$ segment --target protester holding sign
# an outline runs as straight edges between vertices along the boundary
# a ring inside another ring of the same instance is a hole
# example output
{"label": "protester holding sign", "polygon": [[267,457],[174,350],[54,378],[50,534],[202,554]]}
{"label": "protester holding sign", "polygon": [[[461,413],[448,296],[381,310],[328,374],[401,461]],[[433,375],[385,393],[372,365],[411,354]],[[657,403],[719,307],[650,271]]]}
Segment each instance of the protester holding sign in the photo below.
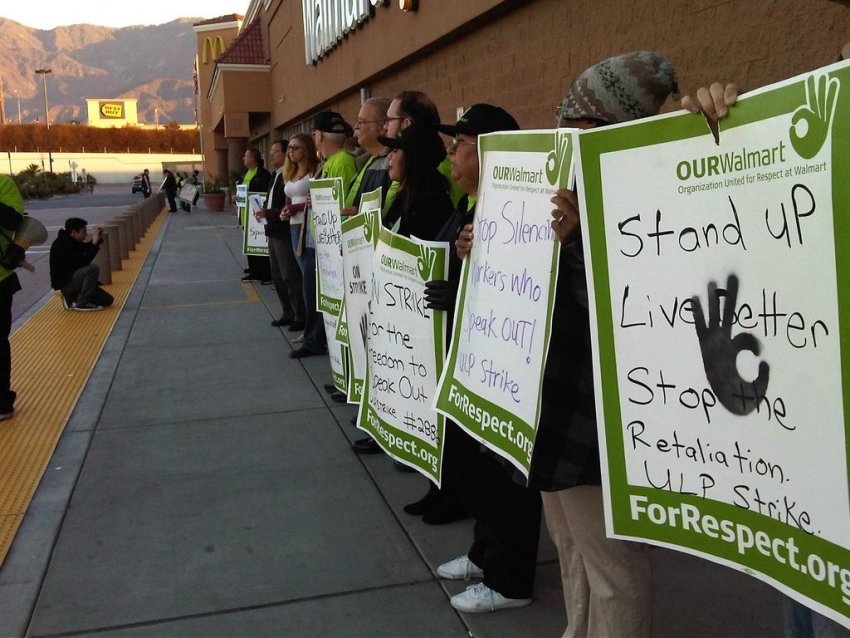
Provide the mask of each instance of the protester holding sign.
{"label": "protester holding sign", "polygon": [[[267,192],[271,181],[271,175],[268,170],[264,168],[264,163],[260,152],[256,149],[248,148],[243,155],[243,163],[245,167],[245,171],[239,179],[238,184],[247,185],[247,192]],[[269,257],[260,255],[247,255],[248,267],[247,272],[242,281],[260,280],[262,282],[271,282]],[[246,221],[242,220],[246,225]]]}
{"label": "protester holding sign", "polygon": [[[480,449],[479,445],[447,419],[444,459],[445,480],[455,485],[463,505],[476,520],[474,541],[468,553],[439,566],[438,573],[443,578],[462,580],[483,577],[483,582],[471,586],[451,599],[452,606],[461,611],[475,613],[525,606],[531,604],[539,538],[540,500],[538,492],[517,485],[496,458]],[[472,218],[479,185],[479,160],[477,150],[477,136],[487,133],[520,129],[515,119],[502,108],[487,104],[475,104],[463,114],[455,125],[440,125],[438,130],[455,138],[449,148],[452,176],[465,192],[453,216],[440,231],[441,238],[451,237],[464,222]],[[442,309],[454,305],[454,292],[459,272],[458,262],[449,268],[452,282],[443,286],[431,286],[431,306]]]}
{"label": "protester holding sign", "polygon": [[268,239],[271,274],[281,306],[281,316],[270,323],[274,327],[289,326],[290,331],[303,330],[305,313],[301,272],[292,249],[290,228],[288,220],[282,220],[281,215],[286,199],[284,181],[282,173],[288,141],[274,141],[270,149],[271,164],[275,171],[264,208],[255,213],[255,217],[265,225],[265,232]]}
{"label": "protester holding sign", "polygon": [[[388,171],[390,179],[399,184],[400,188],[392,203],[390,211],[384,217],[384,225],[391,226],[397,221],[399,235],[426,240],[432,240],[452,210],[448,183],[436,168],[447,152],[439,135],[433,127],[415,124],[405,128],[397,138],[378,137],[379,144],[390,149]],[[363,438],[351,444],[354,451],[368,454],[380,451],[373,438]]]}
{"label": "protester holding sign", "polygon": [[[568,624],[565,636],[649,636],[651,632],[652,600],[651,564],[644,545],[606,538],[595,407],[587,291],[575,193],[560,190],[553,200],[556,205],[552,227],[563,245],[552,336],[543,383],[543,407],[529,479],[531,485],[541,488],[547,525],[559,554]],[[677,91],[674,67],[654,52],[639,51],[606,60],[578,75],[558,110],[561,126],[585,129],[656,115],[669,95]]]}
{"label": "protester holding sign", "polygon": [[295,134],[289,141],[283,174],[285,184],[286,204],[281,213],[281,220],[289,220],[293,250],[302,275],[302,290],[305,306],[305,324],[303,336],[294,338],[292,342],[301,343],[310,351],[319,352],[324,351],[326,342],[323,322],[320,314],[316,311],[315,245],[310,234],[309,224],[306,215],[310,179],[315,176],[318,170],[318,155],[312,136],[305,134]]}

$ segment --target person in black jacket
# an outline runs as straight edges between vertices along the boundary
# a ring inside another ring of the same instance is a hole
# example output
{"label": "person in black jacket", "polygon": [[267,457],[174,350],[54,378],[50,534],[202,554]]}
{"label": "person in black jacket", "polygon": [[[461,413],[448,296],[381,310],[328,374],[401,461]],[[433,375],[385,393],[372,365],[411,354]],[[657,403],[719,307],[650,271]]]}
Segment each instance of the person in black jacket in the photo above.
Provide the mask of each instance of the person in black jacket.
{"label": "person in black jacket", "polygon": [[103,241],[100,228],[95,228],[89,239],[86,220],[78,218],[68,218],[50,248],[50,275],[52,288],[61,292],[66,307],[77,311],[96,311],[112,304],[115,299],[101,288],[98,283],[99,267],[92,262]]}
{"label": "person in black jacket", "polygon": [[177,212],[177,207],[176,202],[177,184],[176,180],[172,172],[167,169],[163,170],[164,179],[161,190],[165,192],[169,205],[169,212]]}
{"label": "person in black jacket", "polygon": [[415,123],[403,130],[398,138],[378,137],[379,143],[391,149],[389,157],[389,177],[400,184],[400,188],[384,218],[384,225],[390,228],[397,228],[397,232],[404,236],[428,240],[434,239],[450,215],[454,207],[449,195],[449,183],[437,168],[446,155],[445,147],[436,129],[430,126]]}
{"label": "person in black jacket", "polygon": [[[272,178],[270,173],[264,166],[264,162],[258,149],[248,148],[243,155],[243,162],[245,170],[239,179],[238,184],[246,184],[248,193],[268,192]],[[241,281],[249,281],[258,280],[265,285],[271,283],[270,262],[268,256],[258,255],[247,255],[248,267]]]}
{"label": "person in black jacket", "polygon": [[285,205],[286,198],[282,173],[288,140],[275,141],[270,148],[271,164],[275,172],[263,209],[256,212],[255,217],[259,220],[264,220],[266,235],[268,239],[271,274],[282,309],[282,315],[270,323],[275,327],[290,326],[291,331],[304,330],[306,312],[303,292],[301,271],[296,259],[292,245],[289,221],[281,219],[281,213]]}
{"label": "person in black jacket", "polygon": [[10,419],[14,414],[14,405],[17,395],[11,388],[11,350],[9,340],[12,323],[12,311],[13,295],[22,288],[14,270],[5,258],[14,250],[13,234],[20,226],[24,217],[23,199],[14,181],[6,175],[0,175],[0,252],[5,259],[0,259],[0,420]]}

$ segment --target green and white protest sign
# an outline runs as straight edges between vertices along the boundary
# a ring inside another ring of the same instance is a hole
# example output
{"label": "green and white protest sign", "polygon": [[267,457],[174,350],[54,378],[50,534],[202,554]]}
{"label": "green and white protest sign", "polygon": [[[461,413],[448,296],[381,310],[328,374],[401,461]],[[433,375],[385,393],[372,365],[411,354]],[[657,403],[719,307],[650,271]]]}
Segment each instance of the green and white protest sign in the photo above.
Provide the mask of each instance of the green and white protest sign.
{"label": "green and white protest sign", "polygon": [[248,255],[253,255],[268,256],[268,245],[267,238],[265,234],[265,225],[264,221],[258,221],[255,217],[255,213],[262,209],[266,197],[265,193],[253,193],[247,193],[246,199],[247,211],[243,228],[243,254]]}
{"label": "green and white protest sign", "polygon": [[329,357],[335,385],[342,393],[347,391],[346,374],[346,358],[343,345],[336,339],[342,305],[343,289],[343,268],[341,246],[341,215],[343,186],[340,178],[310,180],[311,207],[316,253],[317,310],[323,313]]}
{"label": "green and white protest sign", "polygon": [[445,356],[445,313],[426,308],[424,299],[425,283],[433,279],[445,279],[447,275],[447,244],[409,239],[381,228],[375,251],[368,321],[366,376],[357,427],[369,433],[390,456],[418,470],[439,486],[441,481],[444,421],[431,407]]}
{"label": "green and white protest sign", "polygon": [[353,331],[348,331],[349,375],[348,400],[353,403],[360,403],[366,371],[366,343],[368,331],[368,306],[371,293],[374,250],[380,232],[381,188],[362,195],[359,214],[342,221],[342,241],[345,285],[344,294],[344,310],[348,325],[353,327]]}
{"label": "green and white protest sign", "polygon": [[247,212],[247,208],[248,184],[237,184],[236,188],[235,203],[237,209],[237,213],[241,224],[244,228],[245,223],[245,219]]}
{"label": "green and white protest sign", "polygon": [[722,122],[717,146],[702,117],[680,113],[578,134],[584,256],[591,288],[589,302],[596,361],[594,367],[608,534],[676,548],[751,573],[846,626],[850,626],[850,505],[846,414],[848,406],[850,259],[850,67],[843,62],[745,95]]}
{"label": "green and white protest sign", "polygon": [[478,137],[481,176],[475,213],[473,249],[464,261],[450,353],[439,387],[435,408],[458,423],[469,434],[516,466],[525,476],[528,472],[539,418],[542,378],[549,341],[559,249],[551,227],[551,198],[557,188],[566,186],[571,173],[572,147],[569,131],[550,130],[494,134]]}

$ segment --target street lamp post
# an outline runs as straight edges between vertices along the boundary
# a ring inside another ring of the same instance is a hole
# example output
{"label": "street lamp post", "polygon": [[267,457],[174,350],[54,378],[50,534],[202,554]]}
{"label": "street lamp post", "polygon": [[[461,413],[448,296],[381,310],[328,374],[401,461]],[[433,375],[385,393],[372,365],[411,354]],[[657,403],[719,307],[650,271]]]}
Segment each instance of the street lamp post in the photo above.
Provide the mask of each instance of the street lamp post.
{"label": "street lamp post", "polygon": [[49,111],[48,100],[47,95],[46,76],[53,71],[47,67],[36,68],[35,73],[42,76],[45,111],[45,121],[47,129],[47,144],[50,172],[53,173],[53,162],[51,145],[50,134]]}
{"label": "street lamp post", "polygon": [[22,124],[21,109],[20,102],[20,98],[18,90],[14,90],[14,96],[15,94],[17,100],[18,118],[18,125]]}

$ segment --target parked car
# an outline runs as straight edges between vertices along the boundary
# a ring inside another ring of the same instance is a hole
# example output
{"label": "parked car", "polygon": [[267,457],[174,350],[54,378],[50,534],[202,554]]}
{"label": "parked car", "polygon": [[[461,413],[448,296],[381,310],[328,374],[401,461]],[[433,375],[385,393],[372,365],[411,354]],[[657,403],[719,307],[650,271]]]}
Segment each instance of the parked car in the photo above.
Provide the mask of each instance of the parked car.
{"label": "parked car", "polygon": [[132,194],[139,192],[143,192],[142,183],[142,176],[143,175],[139,174],[134,176],[132,184]]}

